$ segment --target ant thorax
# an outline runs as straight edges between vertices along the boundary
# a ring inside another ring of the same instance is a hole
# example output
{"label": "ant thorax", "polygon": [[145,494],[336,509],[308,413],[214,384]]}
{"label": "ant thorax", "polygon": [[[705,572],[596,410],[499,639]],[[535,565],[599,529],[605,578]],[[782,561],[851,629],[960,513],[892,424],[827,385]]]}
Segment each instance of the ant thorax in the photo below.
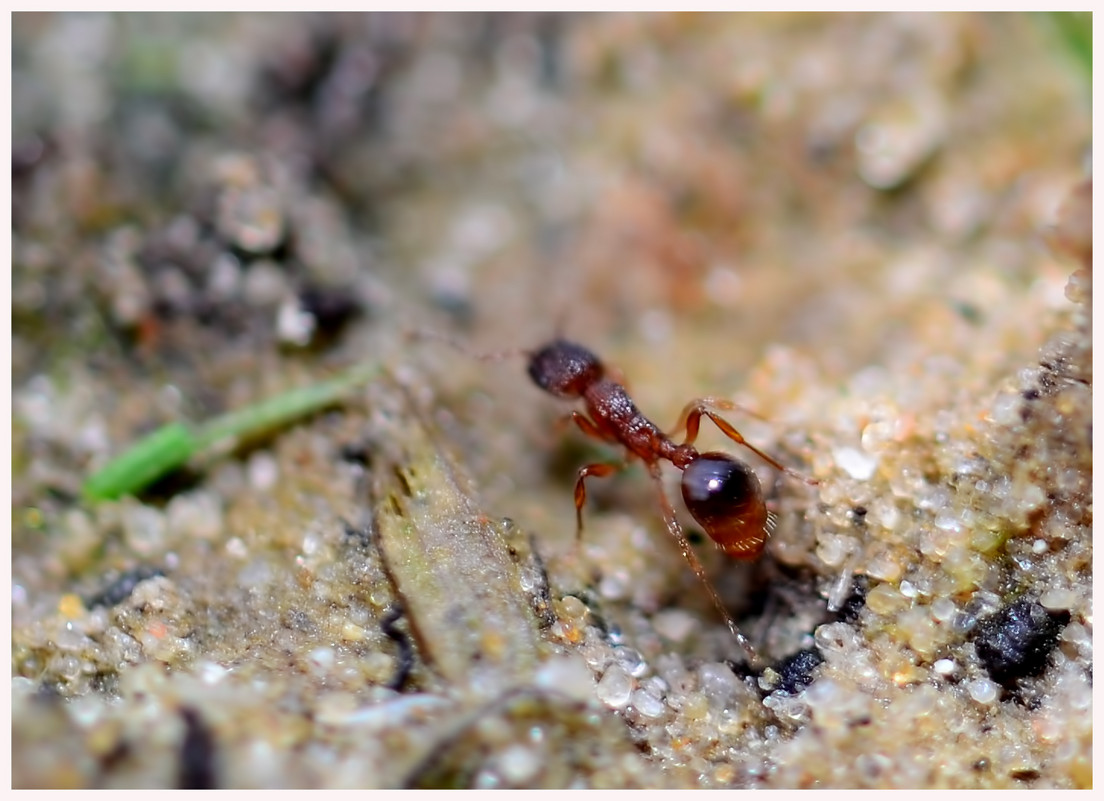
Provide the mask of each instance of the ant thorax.
{"label": "ant thorax", "polygon": [[601,379],[588,386],[583,395],[588,412],[598,429],[611,441],[619,442],[646,462],[653,462],[658,458],[664,458],[658,451],[667,438],[658,428],[639,411],[623,386],[608,379]]}

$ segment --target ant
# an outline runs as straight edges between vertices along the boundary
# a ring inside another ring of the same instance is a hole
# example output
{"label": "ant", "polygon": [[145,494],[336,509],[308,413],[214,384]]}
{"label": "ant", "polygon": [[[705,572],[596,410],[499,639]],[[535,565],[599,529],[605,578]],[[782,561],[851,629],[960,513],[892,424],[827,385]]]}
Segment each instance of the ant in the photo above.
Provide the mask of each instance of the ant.
{"label": "ant", "polygon": [[[477,356],[483,360],[496,360],[520,354],[528,357],[528,375],[539,388],[557,397],[584,401],[586,412],[573,411],[571,417],[584,435],[623,446],[627,452],[625,463],[591,463],[579,469],[574,490],[577,528],[576,545],[581,542],[587,477],[606,477],[624,468],[627,461],[640,458],[656,484],[665,525],[731,631],[753,662],[759,662],[755,651],[730,616],[685,535],[662,486],[660,463],[667,460],[682,472],[681,491],[687,510],[725,555],[746,560],[758,558],[775,523],[775,515],[768,511],[758,477],[748,465],[720,451],[699,452],[694,445],[703,415],[711,419],[728,438],[745,447],[777,469],[812,486],[820,483],[789,468],[746,441],[737,429],[717,414],[715,409],[745,410],[730,401],[714,398],[699,398],[685,405],[674,433],[685,430],[685,439],[679,445],[639,411],[626,389],[596,355],[581,345],[559,338],[533,351],[505,351]],[[449,338],[439,337],[462,350],[467,350]]]}

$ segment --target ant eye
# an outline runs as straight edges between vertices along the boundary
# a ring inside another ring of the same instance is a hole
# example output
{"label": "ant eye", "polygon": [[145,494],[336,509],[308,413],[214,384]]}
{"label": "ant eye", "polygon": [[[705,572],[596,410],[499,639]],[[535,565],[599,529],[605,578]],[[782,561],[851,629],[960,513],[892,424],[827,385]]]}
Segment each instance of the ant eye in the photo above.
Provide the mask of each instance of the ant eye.
{"label": "ant eye", "polygon": [[687,508],[695,519],[726,554],[739,558],[754,558],[762,551],[766,540],[768,515],[758,478],[749,466],[723,453],[709,452],[700,455],[684,469],[681,484],[683,498]]}

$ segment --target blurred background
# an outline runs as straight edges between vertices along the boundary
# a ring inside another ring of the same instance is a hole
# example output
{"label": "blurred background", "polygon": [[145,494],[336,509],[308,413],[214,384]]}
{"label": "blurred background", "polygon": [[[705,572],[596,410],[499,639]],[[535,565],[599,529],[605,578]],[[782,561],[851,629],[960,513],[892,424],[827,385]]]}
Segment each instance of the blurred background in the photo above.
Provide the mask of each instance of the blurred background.
{"label": "blurred background", "polygon": [[[695,396],[733,397],[770,419],[739,421],[748,438],[798,468],[826,476],[839,450],[889,407],[934,442],[979,416],[1070,314],[1064,288],[1071,269],[1043,245],[1070,190],[1088,175],[1091,156],[1091,16],[1087,14],[386,14],[15,14],[12,19],[12,161],[13,627],[34,626],[63,593],[174,547],[172,530],[148,552],[111,534],[115,512],[84,518],[74,510],[84,477],[136,438],[170,420],[198,421],[369,361],[382,363],[458,442],[464,465],[495,515],[514,518],[562,551],[574,534],[571,482],[578,465],[611,455],[554,426],[565,409],[532,387],[519,360],[490,365],[407,335],[425,329],[447,334],[476,352],[535,347],[558,333],[584,343],[622,371],[640,408],[665,429]],[[590,557],[629,594],[644,526],[668,565],[635,588],[644,605],[696,585],[673,545],[663,542],[649,483],[637,473],[593,484],[587,525],[614,532]],[[807,498],[787,506],[774,557],[818,570],[822,596],[840,565],[815,558],[814,504]],[[240,485],[216,479],[192,486],[213,494],[233,536]],[[851,488],[822,498],[833,521],[876,492]],[[42,669],[19,645],[13,672],[38,677]],[[712,614],[698,589],[689,590],[703,617]],[[912,491],[911,477],[893,485],[899,499]],[[728,446],[710,429],[705,445]]]}

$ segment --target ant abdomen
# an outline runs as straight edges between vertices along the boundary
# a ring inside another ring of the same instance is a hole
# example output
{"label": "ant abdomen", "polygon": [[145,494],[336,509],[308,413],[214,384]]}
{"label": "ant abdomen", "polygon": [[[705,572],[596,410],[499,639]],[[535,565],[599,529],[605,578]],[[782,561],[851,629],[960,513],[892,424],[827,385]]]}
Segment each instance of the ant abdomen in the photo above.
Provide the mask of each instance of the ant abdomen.
{"label": "ant abdomen", "polygon": [[709,537],[727,554],[733,557],[748,559],[755,558],[763,551],[768,532],[768,513],[758,478],[749,466],[721,452],[707,452],[700,455],[684,468],[681,483],[682,493],[687,509]]}

